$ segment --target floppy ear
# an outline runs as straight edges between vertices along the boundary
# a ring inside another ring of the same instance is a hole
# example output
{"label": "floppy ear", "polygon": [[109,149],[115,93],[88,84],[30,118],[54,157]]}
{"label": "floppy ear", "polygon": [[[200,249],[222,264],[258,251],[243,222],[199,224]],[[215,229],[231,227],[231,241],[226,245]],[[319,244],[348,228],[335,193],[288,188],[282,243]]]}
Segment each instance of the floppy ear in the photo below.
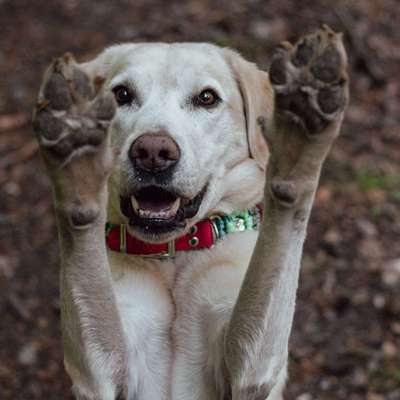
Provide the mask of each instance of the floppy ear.
{"label": "floppy ear", "polygon": [[120,68],[121,64],[121,60],[123,60],[126,54],[130,53],[137,45],[133,43],[131,44],[126,44],[114,45],[107,48],[93,58],[80,64],[79,67],[90,76],[93,78],[97,78],[100,82],[105,79],[108,74],[114,69]]}
{"label": "floppy ear", "polygon": [[261,169],[265,170],[269,154],[268,148],[263,134],[262,129],[268,129],[268,123],[272,115],[273,103],[273,92],[269,80],[268,74],[260,69],[253,63],[248,62],[240,55],[236,52],[230,49],[223,49],[225,57],[232,70],[237,82],[242,97],[246,124],[246,130],[249,149],[250,157],[255,159]]}

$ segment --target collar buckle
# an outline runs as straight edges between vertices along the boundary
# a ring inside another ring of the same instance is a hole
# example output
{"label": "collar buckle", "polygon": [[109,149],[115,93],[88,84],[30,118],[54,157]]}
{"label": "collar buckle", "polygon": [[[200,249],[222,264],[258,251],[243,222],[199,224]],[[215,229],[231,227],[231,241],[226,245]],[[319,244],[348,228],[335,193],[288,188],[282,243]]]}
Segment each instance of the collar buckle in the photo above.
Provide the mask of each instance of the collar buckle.
{"label": "collar buckle", "polygon": [[168,246],[167,251],[154,254],[148,255],[148,257],[155,258],[161,258],[161,259],[174,257],[175,255],[175,240],[172,240],[168,242]]}
{"label": "collar buckle", "polygon": [[165,259],[174,257],[176,253],[175,246],[175,240],[172,240],[167,243],[167,250],[162,252],[151,254],[138,254],[135,256],[146,258]]}
{"label": "collar buckle", "polygon": [[[165,251],[153,254],[134,254],[139,257],[161,259],[174,257],[176,252],[175,245],[175,240],[172,240],[167,243],[167,250]],[[120,227],[120,252],[123,253],[127,253],[127,229],[125,224],[121,224]]]}

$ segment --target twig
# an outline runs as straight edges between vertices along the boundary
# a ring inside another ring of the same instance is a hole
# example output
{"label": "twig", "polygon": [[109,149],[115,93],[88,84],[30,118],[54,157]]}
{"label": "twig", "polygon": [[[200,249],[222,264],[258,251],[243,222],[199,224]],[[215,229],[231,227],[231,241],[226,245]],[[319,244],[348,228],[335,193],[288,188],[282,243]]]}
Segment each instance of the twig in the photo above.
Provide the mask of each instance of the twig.
{"label": "twig", "polygon": [[18,113],[20,114],[0,115],[0,133],[3,132],[14,130],[25,126],[29,124],[30,119],[29,115],[25,113]]}
{"label": "twig", "polygon": [[25,320],[30,320],[31,318],[31,314],[27,308],[26,308],[22,302],[15,294],[11,293],[8,296],[8,302],[21,318]]}

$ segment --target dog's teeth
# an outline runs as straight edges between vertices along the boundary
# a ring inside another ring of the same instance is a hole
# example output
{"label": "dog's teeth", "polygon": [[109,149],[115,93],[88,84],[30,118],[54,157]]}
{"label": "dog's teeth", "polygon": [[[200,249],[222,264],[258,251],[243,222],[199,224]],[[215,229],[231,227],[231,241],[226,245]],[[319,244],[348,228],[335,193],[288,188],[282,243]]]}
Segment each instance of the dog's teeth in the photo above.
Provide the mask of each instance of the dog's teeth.
{"label": "dog's teeth", "polygon": [[138,213],[140,217],[145,218],[150,218],[152,213],[150,210],[148,210],[138,209]]}
{"label": "dog's teeth", "polygon": [[170,217],[169,212],[170,211],[159,211],[157,212],[149,210],[139,209],[138,213],[140,217],[145,218],[150,218],[167,219]]}
{"label": "dog's teeth", "polygon": [[131,204],[133,208],[134,212],[138,214],[139,210],[139,204],[135,197],[133,196],[131,196]]}
{"label": "dog's teeth", "polygon": [[171,214],[171,216],[177,215],[176,214],[180,206],[181,199],[179,198],[177,198],[174,203],[171,207],[169,211]]}
{"label": "dog's teeth", "polygon": [[133,199],[132,201],[132,205],[139,216],[143,218],[148,218],[167,219],[171,218],[175,216],[180,206],[180,200],[181,199],[177,198],[169,209],[165,210],[157,211],[152,211],[147,209],[143,209],[139,208],[139,206],[136,200],[135,201],[135,206],[133,203]]}

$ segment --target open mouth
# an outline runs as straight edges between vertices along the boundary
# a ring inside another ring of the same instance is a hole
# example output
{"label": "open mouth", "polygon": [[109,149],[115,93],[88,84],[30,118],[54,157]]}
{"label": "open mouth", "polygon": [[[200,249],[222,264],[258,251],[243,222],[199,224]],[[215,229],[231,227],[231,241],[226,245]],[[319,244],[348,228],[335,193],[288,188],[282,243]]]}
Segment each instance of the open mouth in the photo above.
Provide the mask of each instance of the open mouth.
{"label": "open mouth", "polygon": [[155,235],[170,232],[177,229],[185,227],[187,219],[192,218],[196,215],[198,211],[205,192],[205,188],[197,195],[191,199],[180,196],[176,192],[168,190],[158,186],[152,185],[141,189],[128,196],[121,196],[121,210],[124,215],[129,218],[129,223],[132,227],[137,228],[145,233]]}

